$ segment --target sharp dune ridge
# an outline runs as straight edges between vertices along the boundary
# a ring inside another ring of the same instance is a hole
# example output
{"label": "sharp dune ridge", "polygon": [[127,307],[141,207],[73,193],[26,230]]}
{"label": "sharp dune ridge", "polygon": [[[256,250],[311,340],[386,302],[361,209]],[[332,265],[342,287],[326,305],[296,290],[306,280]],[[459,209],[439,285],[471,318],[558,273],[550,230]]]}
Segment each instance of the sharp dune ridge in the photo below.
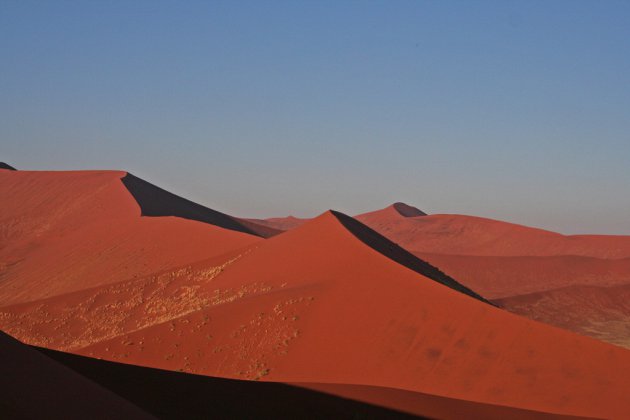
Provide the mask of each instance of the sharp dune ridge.
{"label": "sharp dune ridge", "polygon": [[[1,209],[0,254],[0,328],[26,343],[83,355],[77,367],[97,358],[108,360],[87,370],[125,369],[120,363],[181,372],[168,377],[131,366],[138,381],[152,377],[180,387],[193,375],[236,380],[288,383],[418,416],[455,419],[466,415],[485,418],[625,417],[630,411],[625,392],[629,387],[630,351],[519,316],[492,305],[474,285],[508,296],[501,304],[526,314],[534,295],[517,298],[518,283],[510,283],[509,273],[525,261],[537,261],[538,255],[512,256],[513,251],[546,246],[548,272],[575,260],[555,254],[570,249],[596,255],[578,256],[580,264],[598,270],[616,270],[607,282],[623,288],[624,262],[611,259],[623,253],[623,237],[607,249],[600,238],[579,239],[577,249],[555,241],[558,236],[477,218],[429,215],[402,203],[355,218],[330,210],[311,220],[283,219],[294,227],[281,234],[255,221],[241,219],[200,206],[122,171],[37,172],[31,171],[1,171],[0,198],[8,204]],[[541,309],[545,322],[571,329],[576,325],[559,325],[553,318],[553,300],[568,290],[579,290],[563,300],[565,308],[572,308],[591,292],[585,288],[553,289]],[[486,281],[478,276],[499,266],[492,256],[444,254],[444,250],[488,253],[508,241],[513,244],[504,254],[503,269]],[[144,409],[159,403],[126,393],[128,400]],[[596,328],[596,322],[612,325],[618,321],[605,314],[583,329]],[[404,244],[419,240],[435,252],[421,252]],[[601,295],[597,304],[617,305],[615,298]],[[274,395],[288,395],[279,388],[259,388]],[[601,306],[586,314],[574,309],[571,316],[593,316]],[[48,352],[68,361],[76,356]],[[569,276],[553,284],[571,285]],[[110,378],[108,387],[124,385]],[[414,238],[397,237],[406,231]],[[508,303],[510,286],[515,297]]]}
{"label": "sharp dune ridge", "polygon": [[491,303],[480,295],[447,275],[434,266],[412,254],[365,225],[355,219],[337,211],[330,211],[345,227],[364,243],[390,259],[426,277],[457,291],[489,304]]}
{"label": "sharp dune ridge", "polygon": [[140,207],[142,215],[154,217],[173,216],[194,220],[245,233],[263,237],[272,236],[280,232],[272,228],[236,218],[200,205],[171,193],[145,181],[131,174],[127,173],[121,180],[132,195]]}

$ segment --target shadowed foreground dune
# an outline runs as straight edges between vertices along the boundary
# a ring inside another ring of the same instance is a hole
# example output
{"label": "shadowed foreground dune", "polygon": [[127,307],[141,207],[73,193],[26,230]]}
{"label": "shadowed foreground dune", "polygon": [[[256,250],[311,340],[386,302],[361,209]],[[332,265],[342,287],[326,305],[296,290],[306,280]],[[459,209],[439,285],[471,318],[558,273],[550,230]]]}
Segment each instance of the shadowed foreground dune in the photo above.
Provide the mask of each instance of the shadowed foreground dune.
{"label": "shadowed foreground dune", "polygon": [[203,376],[111,362],[36,347],[42,353],[128,400],[160,419],[201,418],[371,418],[411,419],[417,417],[389,409],[304,388],[280,383],[245,381]]}
{"label": "shadowed foreground dune", "polygon": [[96,419],[111,419],[118,418],[149,419],[153,417],[117,394],[77,373],[73,370],[32,348],[0,332],[0,417],[7,419],[39,419],[48,418],[81,419],[89,418]]}
{"label": "shadowed foreground dune", "polygon": [[359,401],[364,400],[380,401],[380,405],[387,406],[388,402],[395,399],[401,400],[400,406],[410,405],[423,407],[424,414],[422,418],[456,419],[465,417],[491,419],[567,419],[575,417],[561,416],[497,406],[491,406],[384,388],[338,384],[290,384],[234,380],[183,373],[110,362],[39,348],[42,353],[91,379],[159,418],[207,418],[219,416],[223,418],[337,418],[402,419],[419,417]]}

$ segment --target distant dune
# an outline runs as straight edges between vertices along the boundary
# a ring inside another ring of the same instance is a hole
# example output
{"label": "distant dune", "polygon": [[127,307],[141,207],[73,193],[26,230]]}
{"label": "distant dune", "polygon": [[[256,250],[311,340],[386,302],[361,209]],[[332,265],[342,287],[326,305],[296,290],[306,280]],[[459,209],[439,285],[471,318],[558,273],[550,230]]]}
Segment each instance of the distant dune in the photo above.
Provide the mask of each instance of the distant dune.
{"label": "distant dune", "polygon": [[12,170],[16,170],[17,169],[13,167],[4,162],[0,162],[0,169]]}
{"label": "distant dune", "polygon": [[298,218],[291,216],[283,217],[264,219],[243,219],[251,222],[256,224],[266,226],[275,229],[279,231],[284,231],[292,229],[299,226],[308,221],[308,219]]}
{"label": "distant dune", "polygon": [[450,214],[441,214],[412,217],[407,217],[396,211],[391,206],[381,210],[356,216],[356,218],[410,251],[421,253],[491,256],[542,256],[575,255],[602,258],[630,258],[630,236],[598,235],[577,235],[567,236],[548,231],[500,221],[478,217]]}

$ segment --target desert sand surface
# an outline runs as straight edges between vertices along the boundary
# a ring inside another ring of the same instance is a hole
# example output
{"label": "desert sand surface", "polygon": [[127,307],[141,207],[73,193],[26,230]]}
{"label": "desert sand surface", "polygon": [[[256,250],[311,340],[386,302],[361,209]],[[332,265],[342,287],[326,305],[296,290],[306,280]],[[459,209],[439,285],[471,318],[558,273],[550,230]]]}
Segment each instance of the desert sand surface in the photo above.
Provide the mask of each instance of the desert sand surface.
{"label": "desert sand surface", "polygon": [[[464,282],[439,265],[440,252],[414,255],[356,219],[331,210],[281,234],[192,203],[121,171],[42,172],[0,171],[0,196],[8,200],[1,214],[0,329],[28,344],[122,364],[227,379],[291,384],[419,416],[460,419],[463,412],[481,418],[540,418],[559,416],[623,418],[629,415],[630,351],[511,313],[501,306],[530,317],[531,293],[557,291],[569,283],[561,278],[551,289],[521,290],[519,282],[476,289],[473,275]],[[431,218],[413,207],[398,204],[377,213],[376,221],[394,216],[411,220]],[[609,287],[623,287],[623,279],[611,276]],[[547,313],[553,312],[553,304],[538,304]],[[600,298],[614,305],[614,292]],[[484,239],[477,244],[485,249],[495,248]],[[519,293],[503,293],[503,286]]]}

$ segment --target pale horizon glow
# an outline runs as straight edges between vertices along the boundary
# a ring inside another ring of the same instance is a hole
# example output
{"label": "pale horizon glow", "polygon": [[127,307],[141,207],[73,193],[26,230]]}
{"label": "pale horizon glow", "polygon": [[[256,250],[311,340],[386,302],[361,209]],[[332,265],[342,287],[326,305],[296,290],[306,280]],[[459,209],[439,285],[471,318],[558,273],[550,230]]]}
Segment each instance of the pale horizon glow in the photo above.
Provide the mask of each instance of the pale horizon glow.
{"label": "pale horizon glow", "polygon": [[23,170],[121,169],[205,206],[240,217],[313,217],[330,208],[352,215],[382,208],[398,200],[430,213],[454,213],[486,217],[571,234],[630,234],[630,4],[626,2],[555,1],[400,2],[247,2],[54,2],[4,1],[0,6],[0,41],[3,63],[0,69],[0,160]]}

